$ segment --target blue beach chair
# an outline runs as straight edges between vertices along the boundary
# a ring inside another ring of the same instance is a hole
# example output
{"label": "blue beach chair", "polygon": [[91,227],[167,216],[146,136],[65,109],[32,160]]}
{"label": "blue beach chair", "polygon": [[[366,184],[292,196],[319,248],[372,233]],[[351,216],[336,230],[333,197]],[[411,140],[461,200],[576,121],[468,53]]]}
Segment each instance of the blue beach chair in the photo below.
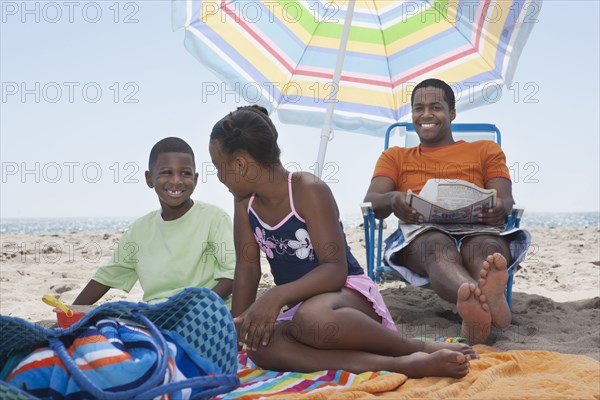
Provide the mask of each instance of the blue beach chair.
{"label": "blue beach chair", "polygon": [[[363,216],[364,226],[367,268],[369,277],[377,282],[384,280],[404,280],[396,270],[384,264],[382,259],[383,235],[383,228],[384,222],[381,218],[377,222],[370,203],[362,203],[361,208]],[[494,124],[476,123],[454,123],[452,127],[453,136],[455,140],[464,140],[470,142],[480,140],[491,140],[501,146],[501,135],[499,130]],[[396,123],[389,126],[385,136],[384,150],[388,149],[390,142],[390,138],[395,130],[400,132],[399,146],[406,147],[415,147],[419,145],[420,141],[412,123]],[[518,208],[513,208],[513,211],[509,217],[506,229],[518,228],[523,210]],[[513,277],[518,268],[516,264],[509,268],[509,277],[507,285],[507,302],[512,310],[512,293]],[[374,235],[377,226],[377,239]]]}

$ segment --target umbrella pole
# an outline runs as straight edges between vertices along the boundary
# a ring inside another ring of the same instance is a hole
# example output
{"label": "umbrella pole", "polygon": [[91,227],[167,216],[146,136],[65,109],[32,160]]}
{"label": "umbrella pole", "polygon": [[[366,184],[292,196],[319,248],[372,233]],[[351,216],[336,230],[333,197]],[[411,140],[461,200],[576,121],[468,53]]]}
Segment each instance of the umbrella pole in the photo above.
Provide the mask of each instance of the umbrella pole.
{"label": "umbrella pole", "polygon": [[351,23],[355,4],[355,0],[349,0],[348,6],[338,54],[332,81],[331,92],[329,97],[324,122],[321,133],[319,151],[315,170],[316,174],[320,179],[324,166],[324,162],[327,146],[329,141],[333,135],[333,131],[331,127],[332,123],[334,108],[336,102],[340,79],[345,56]]}

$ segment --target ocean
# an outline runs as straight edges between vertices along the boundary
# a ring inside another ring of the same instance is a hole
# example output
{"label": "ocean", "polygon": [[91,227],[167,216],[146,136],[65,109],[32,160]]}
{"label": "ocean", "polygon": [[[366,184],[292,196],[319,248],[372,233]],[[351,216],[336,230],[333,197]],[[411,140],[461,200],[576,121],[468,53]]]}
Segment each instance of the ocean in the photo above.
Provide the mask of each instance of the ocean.
{"label": "ocean", "polygon": [[[132,217],[86,217],[84,218],[0,218],[0,233],[33,233],[56,232],[99,232],[124,231],[136,219]],[[522,218],[521,227],[543,227],[547,228],[558,227],[600,227],[600,212],[558,213],[536,212],[526,212]],[[349,228],[359,226],[362,222],[362,218],[359,214],[343,215],[342,219],[344,226]]]}

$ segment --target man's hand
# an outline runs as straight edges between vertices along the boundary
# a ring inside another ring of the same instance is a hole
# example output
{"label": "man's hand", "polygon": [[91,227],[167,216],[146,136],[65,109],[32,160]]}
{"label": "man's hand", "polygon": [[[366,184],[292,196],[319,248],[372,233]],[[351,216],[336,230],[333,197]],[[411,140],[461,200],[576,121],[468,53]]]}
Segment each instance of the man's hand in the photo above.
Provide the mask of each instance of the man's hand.
{"label": "man's hand", "polygon": [[424,222],[424,217],[411,207],[410,207],[406,200],[406,193],[402,192],[394,192],[390,199],[390,206],[393,213],[401,220],[406,223],[411,224],[419,224]]}
{"label": "man's hand", "polygon": [[504,224],[508,215],[505,205],[501,198],[497,198],[495,206],[492,208],[479,214],[479,221],[484,224],[494,226]]}

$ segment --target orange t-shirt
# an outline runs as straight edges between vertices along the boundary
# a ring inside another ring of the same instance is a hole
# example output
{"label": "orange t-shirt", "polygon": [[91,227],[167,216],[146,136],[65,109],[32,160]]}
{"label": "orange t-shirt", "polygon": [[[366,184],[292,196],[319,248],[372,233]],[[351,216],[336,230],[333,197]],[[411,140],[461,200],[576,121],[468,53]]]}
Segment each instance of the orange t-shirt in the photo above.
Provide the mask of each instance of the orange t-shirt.
{"label": "orange t-shirt", "polygon": [[459,179],[467,181],[484,188],[486,181],[499,177],[511,180],[504,153],[496,143],[486,140],[467,142],[461,140],[451,145],[434,148],[425,148],[420,146],[411,148],[392,147],[382,153],[376,165],[373,177],[384,176],[393,180],[398,191],[405,192],[409,189],[418,194],[428,179],[445,179],[452,180]]}

